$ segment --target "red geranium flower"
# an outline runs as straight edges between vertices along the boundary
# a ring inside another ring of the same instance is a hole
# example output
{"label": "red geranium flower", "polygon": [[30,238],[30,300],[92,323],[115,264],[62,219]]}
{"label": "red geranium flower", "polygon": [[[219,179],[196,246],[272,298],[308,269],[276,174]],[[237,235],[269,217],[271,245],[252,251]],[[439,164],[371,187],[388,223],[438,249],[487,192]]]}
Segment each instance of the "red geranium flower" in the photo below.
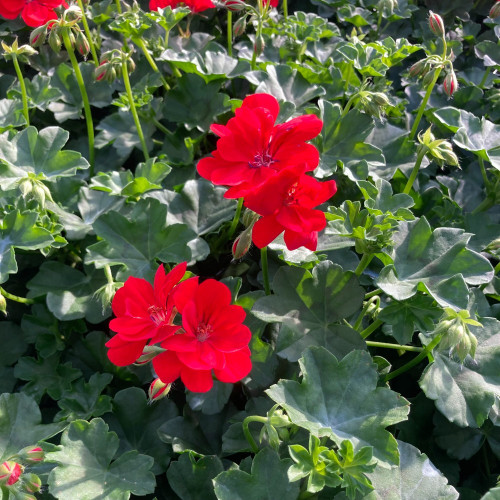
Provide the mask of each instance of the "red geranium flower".
{"label": "red geranium flower", "polygon": [[1,16],[7,19],[14,19],[21,15],[25,23],[31,27],[38,27],[53,19],[58,19],[53,9],[63,4],[63,0],[0,0],[0,16]]}
{"label": "red geranium flower", "polygon": [[201,12],[215,7],[211,0],[150,0],[149,6],[151,10],[157,10],[160,8],[171,7],[172,9],[176,8],[180,6],[185,6],[189,8],[193,13]]}
{"label": "red geranium flower", "polygon": [[316,148],[305,142],[320,134],[323,122],[314,115],[303,115],[281,124],[275,125],[279,110],[278,100],[268,94],[254,94],[245,98],[241,107],[236,110],[235,115],[225,126],[213,124],[210,129],[221,138],[217,141],[217,148],[212,155],[199,161],[197,168],[200,175],[215,184],[231,186],[225,194],[225,198],[238,198],[247,195],[281,170],[300,163],[305,165],[307,171],[314,170],[319,161],[319,154]]}
{"label": "red geranium flower", "polygon": [[207,392],[212,386],[212,370],[220,381],[233,383],[240,380],[251,371],[250,351],[247,346],[251,338],[251,331],[242,323],[246,315],[241,306],[231,305],[231,293],[227,286],[210,278],[199,285],[196,277],[184,282],[177,287],[173,294],[175,306],[182,315],[183,332],[169,337],[160,346],[168,350],[153,358],[153,365],[157,375],[165,383],[171,383],[180,376],[186,387],[193,392]]}
{"label": "red geranium flower", "polygon": [[336,193],[336,185],[335,181],[320,182],[304,173],[306,168],[303,164],[282,171],[277,175],[270,179],[258,190],[246,197],[244,201],[245,206],[263,216],[255,223],[252,233],[252,239],[258,248],[265,247],[284,231],[284,238],[287,248],[291,251],[303,246],[313,251],[316,250],[318,232],[326,227],[326,218],[322,211],[312,209],[328,199]]}
{"label": "red geranium flower", "polygon": [[180,263],[166,275],[162,264],[158,269],[155,276],[154,287],[146,280],[133,277],[129,277],[122,288],[116,291],[112,304],[112,309],[116,317],[110,321],[110,329],[118,334],[105,344],[109,348],[108,357],[113,363],[119,366],[125,366],[134,362],[140,357],[147,342],[151,344],[161,342],[181,328],[172,324],[174,318],[177,312],[170,293],[183,277],[188,263]]}

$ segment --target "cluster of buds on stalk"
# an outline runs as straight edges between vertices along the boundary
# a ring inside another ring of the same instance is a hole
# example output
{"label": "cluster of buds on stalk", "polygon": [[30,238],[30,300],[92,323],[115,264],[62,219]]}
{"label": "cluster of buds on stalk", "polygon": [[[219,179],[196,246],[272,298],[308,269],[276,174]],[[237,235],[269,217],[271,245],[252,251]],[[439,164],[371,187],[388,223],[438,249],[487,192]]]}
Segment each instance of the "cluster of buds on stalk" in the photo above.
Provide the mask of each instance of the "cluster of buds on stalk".
{"label": "cluster of buds on stalk", "polygon": [[356,96],[357,97],[356,108],[361,108],[367,113],[382,121],[388,107],[392,107],[390,101],[386,94],[378,91],[370,90],[368,82],[364,82]]}
{"label": "cluster of buds on stalk", "polygon": [[243,258],[250,248],[252,241],[252,230],[255,223],[259,219],[259,215],[249,209],[245,209],[242,217],[242,221],[246,229],[236,238],[232,246],[232,254],[234,259],[239,259]]}
{"label": "cluster of buds on stalk", "polygon": [[49,188],[42,182],[43,175],[37,175],[31,172],[29,172],[27,176],[22,178],[18,182],[18,186],[24,199],[29,200],[31,199],[37,202],[41,209],[44,209],[46,200],[53,201]]}
{"label": "cluster of buds on stalk", "polygon": [[6,60],[12,59],[15,57],[21,61],[26,62],[28,57],[33,55],[38,52],[29,45],[20,45],[19,47],[17,37],[9,47],[4,41],[0,42],[4,52],[3,55]]}
{"label": "cluster of buds on stalk", "polygon": [[493,19],[500,17],[500,0],[497,0],[493,6],[491,8],[489,13],[489,17]]}
{"label": "cluster of buds on stalk", "polygon": [[42,482],[39,477],[34,473],[26,472],[26,470],[30,465],[42,462],[44,459],[44,453],[41,447],[35,445],[26,447],[21,450],[0,465],[0,486],[11,494],[13,498],[28,500],[36,500],[34,495],[40,491]]}
{"label": "cluster of buds on stalk", "polygon": [[377,5],[377,9],[383,16],[388,17],[393,15],[395,9],[398,5],[398,4],[397,0],[379,0],[378,4]]}
{"label": "cluster of buds on stalk", "polygon": [[446,165],[459,167],[459,163],[457,155],[453,151],[451,143],[444,139],[436,139],[431,130],[430,126],[423,134],[419,132],[418,139],[420,145],[418,146],[417,153],[424,152],[430,160],[434,160],[441,168]]}
{"label": "cluster of buds on stalk", "polygon": [[33,30],[30,36],[30,43],[32,47],[38,47],[42,45],[47,41],[52,50],[57,53],[60,51],[64,43],[64,32],[66,31],[72,48],[77,50],[82,56],[86,58],[90,51],[90,45],[84,33],[80,28],[78,22],[82,19],[83,14],[80,8],[76,5],[72,5],[62,13],[61,17],[56,20],[51,20],[45,24]]}
{"label": "cluster of buds on stalk", "polygon": [[474,358],[478,342],[476,337],[469,329],[469,325],[480,327],[483,325],[475,320],[470,318],[469,312],[465,310],[456,311],[450,308],[445,308],[445,312],[434,331],[434,335],[443,335],[437,348],[442,351],[449,351],[450,355],[456,355],[463,363],[468,354]]}
{"label": "cluster of buds on stalk", "polygon": [[132,52],[124,52],[119,49],[113,49],[113,50],[105,52],[101,55],[99,66],[95,70],[95,77],[97,81],[104,81],[111,83],[115,81],[115,79],[121,77],[122,73],[122,63],[126,62],[128,73],[132,73],[136,67],[134,60],[132,58]]}
{"label": "cluster of buds on stalk", "polygon": [[454,71],[452,61],[454,56],[452,51],[447,55],[447,46],[443,18],[430,10],[429,21],[429,27],[432,33],[442,40],[443,48],[443,53],[440,55],[436,54],[432,54],[417,62],[410,67],[409,72],[410,77],[422,78],[423,87],[428,87],[439,75],[442,69],[445,69],[446,75],[443,84],[443,90],[449,98],[455,93],[458,88],[458,81]]}

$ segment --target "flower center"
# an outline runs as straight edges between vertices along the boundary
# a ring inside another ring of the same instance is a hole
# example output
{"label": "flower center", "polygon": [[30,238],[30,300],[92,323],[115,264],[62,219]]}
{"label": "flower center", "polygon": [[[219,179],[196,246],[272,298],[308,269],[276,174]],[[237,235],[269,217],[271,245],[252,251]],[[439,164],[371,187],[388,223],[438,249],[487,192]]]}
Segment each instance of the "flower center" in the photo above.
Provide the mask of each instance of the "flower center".
{"label": "flower center", "polygon": [[213,331],[213,328],[208,324],[201,322],[198,326],[195,333],[198,340],[198,341],[203,342],[207,340],[210,336],[210,335]]}
{"label": "flower center", "polygon": [[248,162],[249,167],[252,168],[259,168],[263,167],[270,168],[275,168],[271,166],[273,165],[272,164],[278,161],[274,160],[270,154],[266,152],[261,152],[263,153],[259,153],[254,156],[254,160],[252,162]]}
{"label": "flower center", "polygon": [[285,197],[284,201],[284,205],[288,206],[298,204],[297,192],[298,190],[298,182],[295,182],[288,190]]}
{"label": "flower center", "polygon": [[155,305],[151,305],[148,309],[148,312],[150,316],[150,318],[156,326],[160,326],[162,324],[166,322],[168,322],[168,316],[166,310],[163,308]]}

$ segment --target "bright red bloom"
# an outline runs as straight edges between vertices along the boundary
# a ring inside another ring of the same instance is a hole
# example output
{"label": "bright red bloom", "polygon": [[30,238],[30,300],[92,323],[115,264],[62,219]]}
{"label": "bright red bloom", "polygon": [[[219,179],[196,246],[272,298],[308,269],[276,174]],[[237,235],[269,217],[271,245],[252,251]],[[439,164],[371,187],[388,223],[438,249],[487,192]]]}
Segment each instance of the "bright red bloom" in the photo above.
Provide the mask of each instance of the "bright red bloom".
{"label": "bright red bloom", "polygon": [[149,6],[150,10],[157,10],[160,8],[170,7],[173,9],[181,6],[185,6],[189,8],[193,13],[201,12],[215,7],[211,0],[150,0]]}
{"label": "bright red bloom", "polygon": [[147,342],[151,344],[161,342],[176,332],[181,327],[171,324],[177,312],[170,294],[172,290],[179,282],[185,274],[187,263],[180,263],[166,275],[162,264],[157,270],[154,281],[154,287],[146,280],[133,277],[129,277],[122,288],[116,291],[112,304],[112,310],[116,317],[110,321],[110,329],[118,334],[105,344],[109,348],[108,357],[113,363],[119,366],[125,366],[134,362],[140,357]]}
{"label": "bright red bloom", "polygon": [[38,27],[53,19],[57,19],[57,16],[54,11],[55,8],[63,4],[63,0],[0,0],[0,16],[1,16],[7,19],[16,19],[20,14],[26,24],[31,27]]}
{"label": "bright red bloom", "polygon": [[320,182],[304,173],[306,168],[303,164],[282,171],[277,175],[270,179],[258,190],[246,197],[244,201],[245,206],[262,216],[253,226],[252,239],[257,247],[262,248],[266,246],[284,231],[284,238],[287,248],[291,251],[303,246],[313,251],[316,250],[318,232],[326,227],[326,218],[322,211],[312,209],[326,201],[336,193],[336,185],[335,181]]}
{"label": "bright red bloom", "polygon": [[251,338],[251,331],[243,324],[246,314],[241,306],[231,305],[231,293],[227,286],[210,278],[199,285],[196,277],[182,283],[177,287],[173,295],[175,306],[182,315],[183,333],[171,336],[161,343],[161,347],[168,350],[153,358],[153,365],[157,375],[165,383],[171,383],[180,376],[186,387],[193,392],[206,392],[213,386],[211,370],[220,381],[233,383],[245,377],[251,369],[250,351],[247,346]]}
{"label": "bright red bloom", "polygon": [[199,161],[197,168],[200,175],[215,184],[231,186],[225,194],[225,198],[238,198],[249,194],[278,172],[293,165],[304,164],[307,171],[314,170],[319,163],[319,154],[316,148],[305,142],[320,134],[323,122],[314,115],[303,115],[281,124],[275,125],[279,110],[278,100],[268,94],[254,94],[245,98],[241,107],[235,111],[235,116],[225,125],[212,125],[210,130],[220,137],[217,143],[217,148],[212,155]]}

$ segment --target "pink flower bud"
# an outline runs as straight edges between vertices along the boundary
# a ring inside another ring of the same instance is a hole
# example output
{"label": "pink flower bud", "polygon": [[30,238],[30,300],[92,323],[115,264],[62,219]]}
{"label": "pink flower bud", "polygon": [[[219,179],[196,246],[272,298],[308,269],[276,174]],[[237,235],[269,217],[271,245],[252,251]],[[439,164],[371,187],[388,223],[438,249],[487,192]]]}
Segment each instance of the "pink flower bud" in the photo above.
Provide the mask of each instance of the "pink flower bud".
{"label": "pink flower bud", "polygon": [[33,30],[30,36],[30,43],[32,47],[37,47],[41,46],[44,42],[46,38],[47,34],[47,29],[45,25],[43,25]]}
{"label": "pink flower bud", "polygon": [[4,461],[0,466],[0,484],[5,484],[9,486],[14,484],[18,481],[20,476],[22,472],[22,468],[17,462],[11,461]]}
{"label": "pink flower bud", "polygon": [[411,77],[415,77],[422,76],[426,73],[427,61],[424,59],[415,63],[410,67],[409,72],[409,76]]}
{"label": "pink flower bud", "polygon": [[450,97],[454,94],[458,87],[458,82],[455,74],[453,70],[446,75],[446,76],[443,83],[443,88],[446,94]]}
{"label": "pink flower bud", "polygon": [[148,391],[149,398],[150,402],[157,401],[167,396],[171,388],[171,384],[166,384],[157,377],[151,384]]}
{"label": "pink flower bud", "polygon": [[489,15],[489,17],[493,19],[499,17],[500,15],[500,1],[498,0],[497,0],[490,10]]}
{"label": "pink flower bud", "polygon": [[432,32],[436,35],[440,37],[443,37],[445,33],[444,24],[443,20],[440,15],[437,14],[430,11],[429,20],[429,26]]}
{"label": "pink flower bud", "polygon": [[30,473],[23,476],[23,482],[24,488],[29,494],[33,494],[39,492],[41,488],[41,480],[36,474]]}
{"label": "pink flower bud", "polygon": [[248,229],[242,232],[235,240],[232,247],[232,254],[234,259],[241,259],[248,251],[251,245],[252,241],[252,230],[250,227],[250,232]]}
{"label": "pink flower bud", "polygon": [[81,55],[85,57],[89,54],[90,50],[90,46],[88,41],[85,35],[80,31],[78,31],[76,37],[76,47],[78,51]]}
{"label": "pink flower bud", "polygon": [[44,453],[43,449],[39,446],[29,446],[22,449],[18,454],[19,458],[29,463],[35,463],[40,462],[44,460]]}

